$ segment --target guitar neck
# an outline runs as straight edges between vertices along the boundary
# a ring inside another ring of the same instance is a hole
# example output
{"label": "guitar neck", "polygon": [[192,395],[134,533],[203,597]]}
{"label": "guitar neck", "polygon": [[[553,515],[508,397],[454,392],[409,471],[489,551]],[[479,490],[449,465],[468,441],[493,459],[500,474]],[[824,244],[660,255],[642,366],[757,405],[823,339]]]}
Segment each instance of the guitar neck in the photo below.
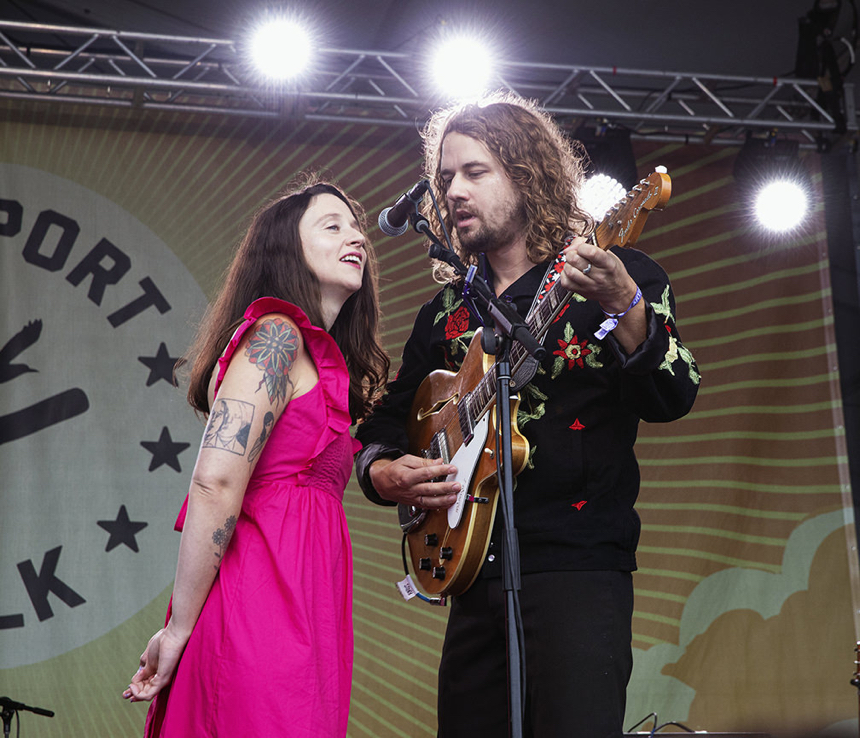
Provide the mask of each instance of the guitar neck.
{"label": "guitar neck", "polygon": [[[671,193],[671,181],[666,173],[655,172],[640,182],[606,213],[592,234],[592,243],[604,251],[613,246],[627,247],[635,243],[643,228],[648,214],[651,210],[663,208]],[[564,288],[557,279],[526,318],[526,323],[533,336],[541,343],[549,327],[572,297],[574,293]],[[461,419],[461,424],[470,424],[488,410],[495,398],[495,372],[491,370],[484,375],[475,388],[462,399],[461,406],[470,417]],[[511,366],[514,373],[528,356],[526,349],[517,341],[511,348]]]}
{"label": "guitar neck", "polygon": [[[541,343],[549,327],[571,298],[573,293],[565,289],[560,282],[556,281],[528,316],[525,321],[531,334]],[[495,398],[496,390],[495,371],[492,369],[485,373],[474,389],[464,398],[470,417],[476,419],[482,416],[489,408]],[[520,342],[513,342],[510,357],[512,369],[514,373],[528,356],[528,352]]]}

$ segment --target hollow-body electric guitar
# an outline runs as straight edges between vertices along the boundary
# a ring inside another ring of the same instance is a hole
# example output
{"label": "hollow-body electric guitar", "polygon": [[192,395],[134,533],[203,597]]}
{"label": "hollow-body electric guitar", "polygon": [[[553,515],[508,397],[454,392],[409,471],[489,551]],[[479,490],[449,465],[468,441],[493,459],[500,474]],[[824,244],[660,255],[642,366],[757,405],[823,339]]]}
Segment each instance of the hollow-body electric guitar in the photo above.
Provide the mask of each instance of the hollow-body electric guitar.
{"label": "hollow-body electric guitar", "polygon": [[[439,370],[432,372],[420,385],[415,395],[406,428],[412,454],[428,458],[439,458],[456,466],[458,471],[446,480],[460,482],[461,490],[456,503],[447,510],[429,510],[401,504],[398,510],[401,527],[406,536],[413,571],[420,587],[430,595],[455,596],[464,593],[474,581],[486,555],[498,500],[495,411],[496,382],[493,357],[482,352],[480,328],[471,341],[466,357],[458,372]],[[671,180],[665,173],[653,172],[610,209],[595,229],[593,242],[604,251],[612,246],[627,247],[636,242],[649,211],[663,208],[671,195]],[[529,330],[541,342],[549,327],[573,295],[557,280],[526,318]],[[511,396],[513,474],[519,474],[527,464],[529,445],[516,426],[519,397]],[[528,356],[521,344],[515,342],[510,350],[513,375]]]}

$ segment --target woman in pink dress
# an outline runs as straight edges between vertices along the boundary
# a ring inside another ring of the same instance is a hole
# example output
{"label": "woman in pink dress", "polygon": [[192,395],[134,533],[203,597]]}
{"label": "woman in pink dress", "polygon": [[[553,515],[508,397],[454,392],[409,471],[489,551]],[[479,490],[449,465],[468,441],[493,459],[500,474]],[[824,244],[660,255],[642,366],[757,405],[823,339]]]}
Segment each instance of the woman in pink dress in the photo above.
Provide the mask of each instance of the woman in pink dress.
{"label": "woman in pink dress", "polygon": [[132,702],[153,700],[147,718],[147,737],[278,736],[321,738],[346,735],[353,658],[351,550],[342,502],[356,444],[349,435],[349,425],[365,415],[387,375],[388,361],[379,343],[376,265],[359,206],[335,186],[316,181],[275,200],[257,213],[233,260],[224,285],[210,309],[190,353],[189,403],[208,418],[190,487],[176,526],[182,533],[173,595],[165,627],[152,637],[124,696]]}

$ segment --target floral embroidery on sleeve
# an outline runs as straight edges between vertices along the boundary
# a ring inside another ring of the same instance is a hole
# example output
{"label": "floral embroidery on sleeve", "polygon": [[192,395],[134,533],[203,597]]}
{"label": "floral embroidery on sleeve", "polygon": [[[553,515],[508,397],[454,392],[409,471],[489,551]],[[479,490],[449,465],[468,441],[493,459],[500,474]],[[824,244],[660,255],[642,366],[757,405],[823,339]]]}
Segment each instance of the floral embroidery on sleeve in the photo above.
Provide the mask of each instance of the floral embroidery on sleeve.
{"label": "floral embroidery on sleeve", "polygon": [[570,323],[566,323],[564,330],[564,339],[557,339],[559,348],[552,353],[556,356],[552,369],[551,378],[555,380],[565,368],[570,370],[575,367],[584,368],[587,364],[588,368],[600,368],[604,365],[597,359],[597,355],[601,350],[601,346],[589,343],[587,339],[580,341]]}
{"label": "floral embroidery on sleeve", "polygon": [[671,365],[680,357],[687,366],[688,377],[693,384],[699,385],[701,377],[697,370],[696,364],[691,352],[678,342],[674,336],[670,335],[669,340],[669,349],[658,369],[667,371],[675,377],[675,373]]}
{"label": "floral embroidery on sleeve", "polygon": [[662,363],[658,366],[658,370],[664,370],[675,376],[672,364],[680,357],[687,366],[688,377],[693,384],[698,385],[701,379],[692,353],[677,340],[671,333],[671,327],[674,323],[674,319],[669,302],[669,287],[667,284],[662,294],[660,303],[649,303],[655,313],[663,318],[667,329],[670,333],[669,340],[669,348]]}

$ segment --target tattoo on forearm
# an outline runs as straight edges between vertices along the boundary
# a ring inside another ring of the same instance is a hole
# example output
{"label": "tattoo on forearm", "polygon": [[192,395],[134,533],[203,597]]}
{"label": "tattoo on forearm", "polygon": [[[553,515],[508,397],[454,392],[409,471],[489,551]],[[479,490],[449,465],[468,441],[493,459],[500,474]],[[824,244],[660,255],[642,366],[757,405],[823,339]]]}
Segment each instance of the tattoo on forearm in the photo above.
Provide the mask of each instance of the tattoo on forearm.
{"label": "tattoo on forearm", "polygon": [[218,529],[213,533],[212,538],[213,543],[218,546],[219,551],[214,554],[218,561],[215,566],[216,570],[219,568],[225,552],[232,536],[237,521],[235,516],[230,516],[225,522],[224,526]]}
{"label": "tattoo on forearm", "polygon": [[218,448],[243,456],[247,449],[250,431],[256,407],[250,403],[235,399],[225,398],[216,400],[205,430],[202,446],[208,448]]}
{"label": "tattoo on forearm", "polygon": [[288,387],[292,385],[289,372],[298,355],[298,334],[290,323],[280,318],[274,318],[265,321],[255,329],[249,340],[249,345],[245,352],[250,362],[256,365],[264,374],[257,389],[265,384],[270,402],[274,405],[281,400],[286,400]]}
{"label": "tattoo on forearm", "polygon": [[248,457],[248,462],[253,463],[261,451],[266,440],[274,424],[274,416],[272,412],[267,412],[264,417],[263,424],[263,428],[260,435],[254,443]]}

